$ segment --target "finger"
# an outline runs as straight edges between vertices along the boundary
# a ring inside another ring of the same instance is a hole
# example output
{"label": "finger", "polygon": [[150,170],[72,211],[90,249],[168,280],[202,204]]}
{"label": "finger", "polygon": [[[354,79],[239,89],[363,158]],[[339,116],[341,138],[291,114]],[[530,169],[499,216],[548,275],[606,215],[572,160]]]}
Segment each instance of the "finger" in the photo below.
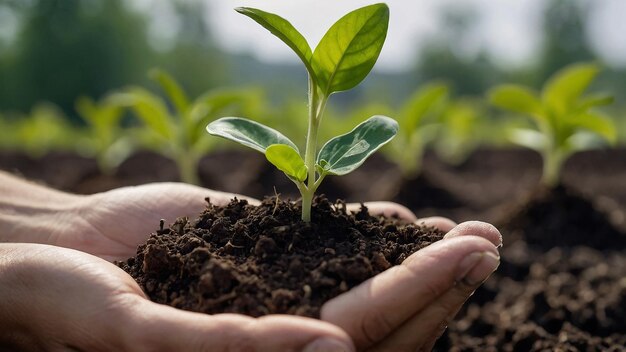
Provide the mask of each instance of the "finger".
{"label": "finger", "polygon": [[450,289],[458,278],[466,276],[486,252],[498,257],[498,252],[494,245],[486,239],[475,236],[463,236],[437,242],[415,253],[400,266],[395,266],[328,302],[322,307],[321,318],[342,328],[351,336],[358,349],[370,346],[380,341],[414,315],[422,310]]}
{"label": "finger", "polygon": [[441,335],[465,302],[472,294],[491,274],[497,267],[500,259],[490,252],[485,252],[481,257],[477,259],[471,255],[466,260],[473,262],[479,260],[463,277],[459,279],[453,287],[423,310],[414,315],[399,328],[395,330],[373,349],[401,351],[430,350],[432,346]]}
{"label": "finger", "polygon": [[409,222],[413,222],[417,220],[417,218],[413,212],[407,208],[399,204],[393,202],[383,201],[374,201],[370,202],[358,203],[353,203],[347,204],[347,210],[357,212],[360,210],[362,204],[366,206],[368,210],[371,215],[381,215],[387,217],[396,217],[404,220]]}
{"label": "finger", "polygon": [[443,217],[433,216],[435,217],[429,217],[417,219],[415,222],[417,224],[436,228],[444,232],[447,232],[454,228],[457,224],[453,221],[447,218]]}
{"label": "finger", "polygon": [[255,318],[234,314],[209,315],[184,311],[144,300],[137,305],[135,317],[141,317],[132,321],[131,329],[135,331],[135,336],[146,350],[183,351],[353,351],[354,347],[348,335],[336,326],[314,319],[293,316],[271,315],[259,318]]}
{"label": "finger", "polygon": [[475,236],[479,236],[487,239],[491,242],[498,247],[502,246],[502,237],[500,233],[497,228],[492,225],[488,223],[477,221],[468,221],[460,224],[455,227],[448,232],[444,237],[444,239],[454,238],[454,237],[471,235]]}

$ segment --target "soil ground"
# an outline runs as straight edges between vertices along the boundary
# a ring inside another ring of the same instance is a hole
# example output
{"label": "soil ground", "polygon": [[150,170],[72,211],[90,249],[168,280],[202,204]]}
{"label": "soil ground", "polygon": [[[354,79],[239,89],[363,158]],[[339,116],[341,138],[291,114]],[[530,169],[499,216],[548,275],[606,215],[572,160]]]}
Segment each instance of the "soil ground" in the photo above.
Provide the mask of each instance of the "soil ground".
{"label": "soil ground", "polygon": [[[462,165],[452,167],[443,163],[430,153],[426,155],[423,174],[419,179],[407,182],[400,179],[396,168],[377,154],[355,172],[344,177],[329,177],[321,189],[331,200],[340,197],[348,201],[393,200],[405,203],[420,216],[439,215],[447,216],[458,222],[466,220],[482,220],[496,224],[503,234],[502,266],[474,295],[436,346],[439,351],[624,351],[626,343],[626,252],[624,236],[626,229],[626,149],[583,152],[572,157],[564,166],[563,185],[555,192],[546,192],[537,186],[542,162],[537,154],[523,150],[478,150]],[[140,153],[125,162],[114,176],[99,175],[95,161],[66,154],[52,154],[38,160],[3,151],[0,155],[0,169],[11,170],[61,189],[82,193],[93,193],[121,186],[157,181],[177,181],[178,177],[173,162],[151,153]],[[207,187],[259,197],[274,193],[274,186],[283,198],[297,196],[295,187],[279,172],[271,168],[260,154],[237,151],[223,151],[204,158],[199,169],[200,177]]]}

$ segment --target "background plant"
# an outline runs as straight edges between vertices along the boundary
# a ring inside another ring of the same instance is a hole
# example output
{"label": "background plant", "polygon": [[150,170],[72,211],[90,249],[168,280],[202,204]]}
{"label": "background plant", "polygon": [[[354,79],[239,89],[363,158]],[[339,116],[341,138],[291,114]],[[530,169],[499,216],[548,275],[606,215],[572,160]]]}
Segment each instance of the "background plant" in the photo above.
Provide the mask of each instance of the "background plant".
{"label": "background plant", "polygon": [[404,178],[413,179],[421,173],[421,165],[426,146],[433,141],[437,134],[437,130],[440,123],[439,118],[448,97],[449,89],[444,83],[434,82],[425,85],[416,91],[412,95],[404,104],[396,115],[400,126],[400,131],[396,139],[383,150],[389,159],[399,166]]}
{"label": "background plant", "polygon": [[182,181],[194,184],[199,184],[197,165],[201,157],[216,146],[216,141],[204,137],[202,129],[207,123],[215,119],[219,113],[230,112],[238,112],[255,92],[243,89],[219,89],[208,91],[192,101],[188,97],[180,85],[167,72],[157,69],[150,71],[150,77],[159,84],[168,100],[142,87],[130,87],[111,96],[112,101],[119,106],[129,107],[148,129],[150,135],[138,137],[144,141],[145,145],[173,159],[178,167]]}
{"label": "background plant", "polygon": [[448,103],[438,119],[440,123],[436,139],[434,145],[438,156],[445,162],[451,165],[458,165],[464,162],[478,146],[482,144],[487,136],[485,135],[484,131],[489,131],[495,133],[499,132],[490,128],[485,117],[486,113],[481,100],[469,98],[458,98]]}
{"label": "background plant", "polygon": [[308,71],[309,102],[308,127],[304,155],[300,155],[297,145],[276,130],[247,119],[235,117],[222,118],[208,125],[208,132],[237,142],[264,153],[267,159],[295,183],[302,196],[302,220],[310,223],[312,197],[326,175],[344,175],[357,168],[375,151],[390,140],[397,133],[398,125],[394,120],[384,116],[373,116],[346,134],[331,139],[317,152],[318,131],[327,102],[331,94],[353,88],[368,75],[379,55],[386,37],[389,18],[389,8],[384,4],[375,4],[352,11],[337,21],[327,32],[313,52],[303,36],[288,21],[277,15],[251,8],[238,8],[237,11],[255,20],[290,47],[302,61]]}
{"label": "background plant", "polygon": [[82,153],[96,158],[100,170],[105,174],[110,174],[135,150],[135,145],[132,141],[132,137],[125,133],[121,126],[121,121],[124,112],[122,107],[107,98],[103,99],[99,102],[96,102],[91,98],[84,96],[76,100],[75,108],[78,114],[86,123],[86,127],[81,136],[82,138],[79,144]]}
{"label": "background plant", "polygon": [[515,143],[538,151],[543,156],[543,169],[542,182],[551,188],[559,183],[561,170],[564,161],[575,152],[597,147],[599,138],[614,144],[617,138],[615,126],[611,120],[593,108],[612,103],[614,97],[604,94],[584,94],[600,70],[598,65],[590,63],[579,63],[565,67],[549,78],[539,93],[527,87],[516,85],[502,85],[492,89],[488,94],[490,102],[496,106],[512,112],[530,116],[535,124],[535,129],[518,129],[513,132],[512,139]]}

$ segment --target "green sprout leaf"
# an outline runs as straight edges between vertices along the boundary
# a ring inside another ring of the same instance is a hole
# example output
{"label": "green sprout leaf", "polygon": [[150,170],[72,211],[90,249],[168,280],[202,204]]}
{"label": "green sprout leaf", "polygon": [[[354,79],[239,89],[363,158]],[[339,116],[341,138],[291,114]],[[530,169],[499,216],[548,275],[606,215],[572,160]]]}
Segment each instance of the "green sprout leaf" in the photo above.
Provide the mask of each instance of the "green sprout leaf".
{"label": "green sprout leaf", "polygon": [[398,130],[398,123],[389,117],[377,115],[372,117],[360,124],[348,133],[334,138],[327,142],[321,149],[317,158],[317,164],[320,165],[326,174],[337,175],[344,175],[356,169],[373,153],[382,146],[391,140],[396,134]]}
{"label": "green sprout leaf", "polygon": [[305,65],[310,76],[312,76],[315,80],[315,72],[311,65],[312,51],[307,41],[297,29],[289,22],[280,16],[257,9],[244,7],[234,9],[238,12],[249,17],[264,27],[290,47],[295,52]]}
{"label": "green sprout leaf", "polygon": [[539,116],[542,112],[541,103],[535,92],[525,87],[516,85],[506,84],[497,87],[489,91],[488,96],[489,101],[494,105],[501,108],[518,113],[527,114],[534,116]]}
{"label": "green sprout leaf", "polygon": [[328,96],[333,93],[350,89],[357,85],[368,75],[378,58],[386,37],[389,19],[389,10],[386,4],[375,4],[355,10],[349,13],[336,22],[326,33],[314,51],[312,59],[312,65],[317,77],[319,85],[324,95]]}
{"label": "green sprout leaf", "polygon": [[615,144],[617,141],[617,132],[613,121],[606,117],[596,112],[586,112],[579,115],[570,121],[574,126],[580,128],[593,132],[601,137],[611,144]]}
{"label": "green sprout leaf", "polygon": [[170,116],[167,107],[158,96],[142,88],[132,87],[121,93],[116,93],[110,96],[110,103],[132,108],[140,119],[152,130],[160,136],[168,140],[173,139],[173,134],[176,128],[174,122]]}
{"label": "green sprout leaf", "polygon": [[210,134],[218,136],[234,141],[265,154],[267,148],[271,145],[276,144],[285,144],[297,151],[298,149],[294,143],[281,133],[271,128],[254,121],[248,119],[236,117],[224,117],[212,122],[207,125],[206,129]]}
{"label": "green sprout leaf", "polygon": [[449,92],[448,86],[442,83],[432,83],[415,92],[403,108],[400,115],[402,118],[401,123],[405,134],[411,135],[420,124],[424,118],[437,104],[442,102]]}
{"label": "green sprout leaf", "polygon": [[580,97],[590,84],[599,71],[599,67],[595,64],[583,63],[585,64],[574,64],[560,71],[549,79],[544,86],[542,93],[542,98],[545,104],[553,110],[557,114],[562,114],[568,111]]}
{"label": "green sprout leaf", "polygon": [[300,154],[291,146],[283,144],[273,144],[266,148],[265,155],[268,161],[282,171],[289,177],[297,181],[302,182],[306,180],[308,170]]}
{"label": "green sprout leaf", "polygon": [[174,79],[171,75],[164,71],[159,69],[153,69],[149,72],[149,76],[159,84],[165,92],[173,104],[180,116],[185,116],[190,104],[189,105],[189,100],[186,95],[182,88]]}

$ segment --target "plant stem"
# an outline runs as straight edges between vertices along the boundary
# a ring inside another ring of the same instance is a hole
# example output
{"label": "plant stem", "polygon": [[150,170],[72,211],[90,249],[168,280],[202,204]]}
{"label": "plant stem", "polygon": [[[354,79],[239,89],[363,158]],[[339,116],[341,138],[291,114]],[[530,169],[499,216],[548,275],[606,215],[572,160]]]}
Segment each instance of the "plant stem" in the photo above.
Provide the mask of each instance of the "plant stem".
{"label": "plant stem", "polygon": [[543,166],[542,183],[550,188],[554,188],[559,183],[560,179],[560,175],[563,162],[565,159],[564,154],[557,149],[553,148],[546,151],[543,154],[544,165]]}
{"label": "plant stem", "polygon": [[186,155],[177,157],[176,162],[179,170],[180,176],[182,182],[199,186],[200,182],[197,171],[197,162],[198,158],[191,154],[194,154],[190,152]]}
{"label": "plant stem", "polygon": [[299,188],[302,196],[302,220],[305,222],[311,222],[311,207],[313,196],[319,184],[316,178],[316,153],[318,128],[326,102],[327,98],[323,97],[320,99],[315,82],[309,77],[309,107],[308,126],[304,161],[308,169],[307,185]]}

